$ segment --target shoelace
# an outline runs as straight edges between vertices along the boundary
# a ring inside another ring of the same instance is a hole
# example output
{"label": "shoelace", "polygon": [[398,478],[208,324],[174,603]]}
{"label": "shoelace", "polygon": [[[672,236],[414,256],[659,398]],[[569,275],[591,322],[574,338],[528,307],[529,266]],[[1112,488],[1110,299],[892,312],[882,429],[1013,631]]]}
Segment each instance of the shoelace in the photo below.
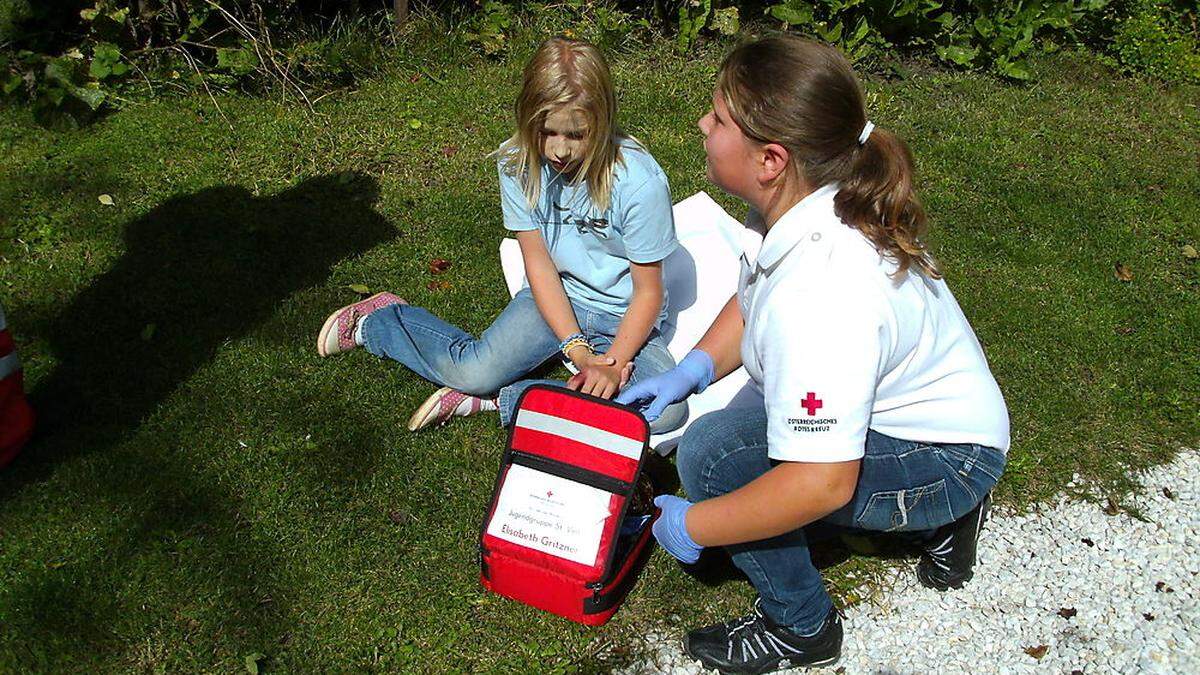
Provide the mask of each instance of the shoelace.
{"label": "shoelace", "polygon": [[761,599],[755,601],[751,613],[737,620],[741,622],[727,630],[727,638],[732,641],[737,636],[748,628],[760,622],[762,615],[760,607]]}

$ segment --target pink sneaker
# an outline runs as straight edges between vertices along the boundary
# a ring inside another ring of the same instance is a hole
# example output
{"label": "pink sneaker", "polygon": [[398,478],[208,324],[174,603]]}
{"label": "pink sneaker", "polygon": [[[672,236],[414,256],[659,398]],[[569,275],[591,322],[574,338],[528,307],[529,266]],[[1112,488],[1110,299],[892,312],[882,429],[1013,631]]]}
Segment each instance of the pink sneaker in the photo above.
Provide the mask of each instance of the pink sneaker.
{"label": "pink sneaker", "polygon": [[354,340],[354,332],[359,320],[374,311],[387,306],[398,304],[408,304],[405,300],[389,292],[381,292],[363,300],[343,307],[332,313],[327,319],[317,337],[317,350],[320,356],[324,357],[353,349],[358,346]]}
{"label": "pink sneaker", "polygon": [[408,420],[408,430],[417,431],[428,426],[445,424],[452,416],[467,416],[482,412],[498,411],[497,400],[477,397],[446,387],[442,387],[430,396]]}

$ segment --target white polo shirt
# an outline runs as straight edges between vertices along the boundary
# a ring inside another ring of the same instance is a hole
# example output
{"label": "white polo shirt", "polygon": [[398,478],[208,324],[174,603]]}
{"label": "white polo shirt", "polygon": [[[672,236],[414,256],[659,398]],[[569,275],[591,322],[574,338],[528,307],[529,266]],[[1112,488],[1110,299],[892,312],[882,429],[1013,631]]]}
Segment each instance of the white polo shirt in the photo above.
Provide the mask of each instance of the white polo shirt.
{"label": "white polo shirt", "polygon": [[[764,237],[760,249],[750,245],[743,256],[738,298],[745,325],[740,351],[745,368],[764,396],[768,418],[768,455],[775,460],[815,462],[847,461],[862,458],[868,429],[905,440],[946,443],[976,443],[1008,451],[1009,421],[1004,400],[986,362],[982,348],[944,280],[931,280],[913,269],[897,282],[890,277],[897,265],[883,257],[863,235],[840,220],[833,209],[837,186],[830,184],[814,192],[786,212]],[[752,211],[746,227],[761,233],[765,229],[760,216]]]}

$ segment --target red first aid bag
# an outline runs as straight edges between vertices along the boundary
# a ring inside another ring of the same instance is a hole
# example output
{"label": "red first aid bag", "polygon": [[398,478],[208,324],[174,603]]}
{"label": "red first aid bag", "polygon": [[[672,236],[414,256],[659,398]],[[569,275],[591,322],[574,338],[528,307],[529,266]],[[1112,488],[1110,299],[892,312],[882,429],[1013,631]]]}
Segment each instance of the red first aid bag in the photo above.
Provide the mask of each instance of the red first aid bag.
{"label": "red first aid bag", "polygon": [[34,422],[34,413],[25,398],[23,388],[23,375],[20,363],[11,335],[8,330],[3,310],[0,306],[0,469],[13,460],[32,434]]}
{"label": "red first aid bag", "polygon": [[[634,498],[649,440],[649,428],[641,414],[620,405],[558,387],[536,385],[525,391],[518,403],[481,535],[481,584],[489,590],[583,624],[605,624],[624,600],[652,548],[651,522],[658,513],[645,497]],[[632,501],[649,511],[644,514],[629,513]]]}

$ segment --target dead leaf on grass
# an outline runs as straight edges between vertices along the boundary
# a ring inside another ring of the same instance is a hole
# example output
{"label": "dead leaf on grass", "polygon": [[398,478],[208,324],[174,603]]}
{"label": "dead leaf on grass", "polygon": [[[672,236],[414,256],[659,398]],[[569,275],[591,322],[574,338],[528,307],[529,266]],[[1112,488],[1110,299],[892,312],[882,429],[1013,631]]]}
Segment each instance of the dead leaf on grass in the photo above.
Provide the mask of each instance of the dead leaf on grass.
{"label": "dead leaf on grass", "polygon": [[436,275],[444,273],[452,267],[452,263],[445,259],[441,258],[437,258],[430,261],[429,266],[429,270],[430,274]]}
{"label": "dead leaf on grass", "polygon": [[1133,273],[1129,267],[1120,262],[1117,262],[1114,267],[1114,275],[1119,281],[1126,282],[1132,281]]}
{"label": "dead leaf on grass", "polygon": [[1131,326],[1122,326],[1115,328],[1115,333],[1122,335],[1127,335],[1131,334],[1135,332],[1135,328]]}
{"label": "dead leaf on grass", "polygon": [[434,280],[427,283],[427,289],[434,292],[447,290],[452,286],[448,281],[440,280]]}
{"label": "dead leaf on grass", "polygon": [[460,148],[456,145],[448,145],[443,147],[441,151],[444,157],[449,158],[453,157],[458,153]]}
{"label": "dead leaf on grass", "polygon": [[1106,504],[1104,510],[1105,515],[1114,516],[1119,515],[1120,508],[1112,497],[1107,497]]}

